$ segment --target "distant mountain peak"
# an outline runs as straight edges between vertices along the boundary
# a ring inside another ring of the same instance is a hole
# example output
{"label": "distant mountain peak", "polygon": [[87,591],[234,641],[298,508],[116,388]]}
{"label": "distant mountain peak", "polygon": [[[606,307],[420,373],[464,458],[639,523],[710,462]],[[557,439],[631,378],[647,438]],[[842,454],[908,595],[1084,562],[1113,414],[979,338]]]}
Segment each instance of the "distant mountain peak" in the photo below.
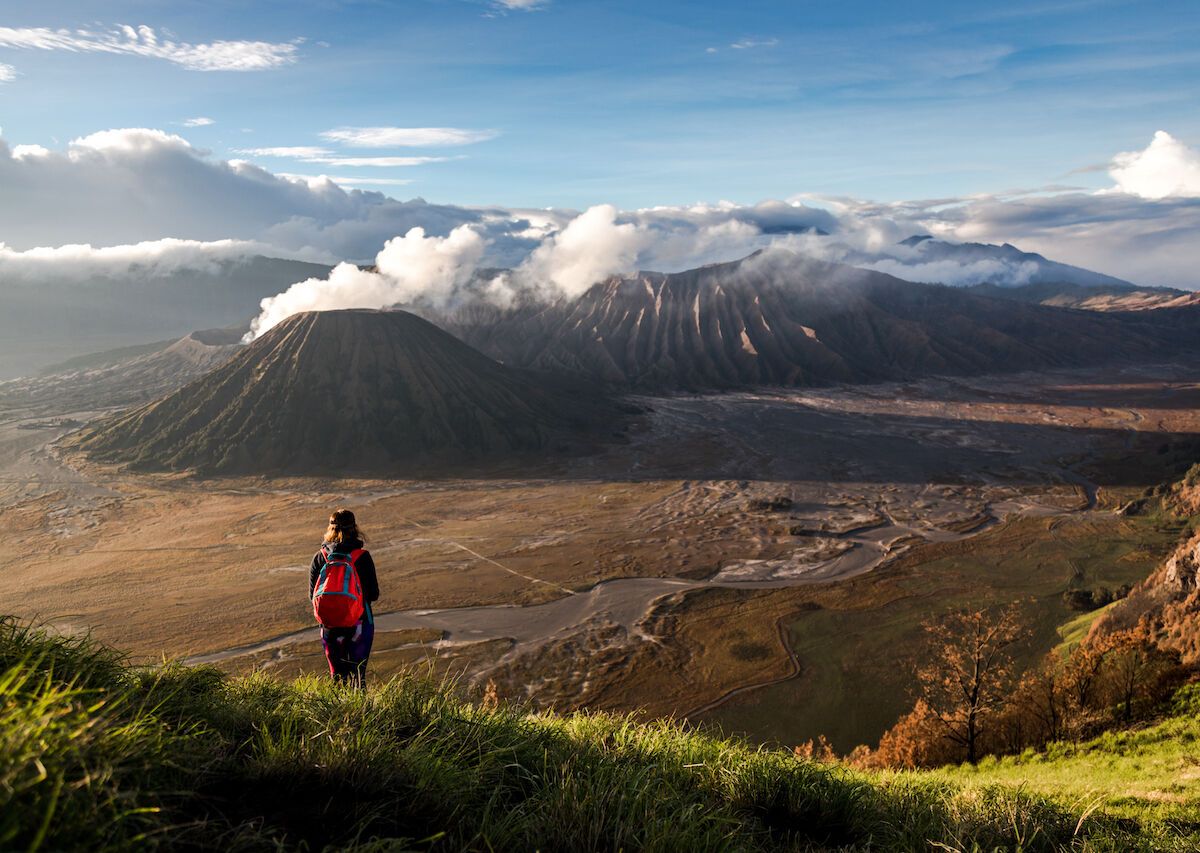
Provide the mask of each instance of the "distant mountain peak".
{"label": "distant mountain peak", "polygon": [[920,281],[932,281],[959,286],[989,285],[1009,287],[1049,283],[1066,283],[1092,287],[1136,287],[1128,281],[1080,267],[1051,260],[1038,253],[1025,251],[1010,243],[995,244],[975,242],[954,242],[935,238],[929,235],[914,235],[896,244],[917,250],[911,255],[895,256],[885,253],[852,252],[846,262],[867,268],[885,270],[900,277]]}

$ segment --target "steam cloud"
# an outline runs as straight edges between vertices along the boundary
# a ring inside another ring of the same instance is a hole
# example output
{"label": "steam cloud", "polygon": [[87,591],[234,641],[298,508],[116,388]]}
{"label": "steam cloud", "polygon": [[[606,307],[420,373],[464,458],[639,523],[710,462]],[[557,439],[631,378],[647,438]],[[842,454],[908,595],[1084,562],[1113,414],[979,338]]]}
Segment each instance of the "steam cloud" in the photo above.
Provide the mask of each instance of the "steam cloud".
{"label": "steam cloud", "polygon": [[466,225],[457,227],[446,237],[429,237],[421,227],[415,227],[403,236],[388,241],[376,257],[377,272],[367,271],[347,262],[338,264],[327,279],[311,278],[293,285],[282,294],[262,300],[262,312],[252,323],[246,340],[252,340],[295,313],[336,308],[382,308],[409,301],[418,296],[440,300],[465,283],[474,273],[483,254],[484,241],[471,227]]}
{"label": "steam cloud", "polygon": [[[388,241],[375,260],[375,271],[366,271],[353,264],[338,264],[327,279],[309,279],[292,286],[286,292],[263,300],[259,316],[253,322],[246,340],[253,340],[287,317],[297,312],[343,308],[383,308],[421,301],[441,308],[463,299],[483,299],[499,305],[509,304],[520,292],[542,301],[576,297],[594,284],[609,277],[651,267],[678,269],[712,260],[739,258],[772,242],[761,226],[729,217],[733,215],[750,216],[749,209],[701,207],[621,213],[611,205],[598,205],[576,215],[516,220],[524,226],[517,236],[501,230],[489,238],[479,231],[487,226],[462,225],[445,237],[429,236],[421,227]],[[509,270],[481,280],[477,275],[487,253],[514,238],[534,241],[521,262]],[[799,205],[771,205],[767,206],[765,218],[778,226],[790,211],[790,228],[808,230],[811,218],[823,219],[823,212]]]}
{"label": "steam cloud", "polygon": [[613,274],[629,271],[647,242],[646,232],[633,223],[617,224],[617,209],[610,205],[599,205],[589,209],[574,219],[558,234],[547,238],[516,271],[517,277],[533,281],[534,285],[551,285],[567,296],[576,296],[595,283]]}

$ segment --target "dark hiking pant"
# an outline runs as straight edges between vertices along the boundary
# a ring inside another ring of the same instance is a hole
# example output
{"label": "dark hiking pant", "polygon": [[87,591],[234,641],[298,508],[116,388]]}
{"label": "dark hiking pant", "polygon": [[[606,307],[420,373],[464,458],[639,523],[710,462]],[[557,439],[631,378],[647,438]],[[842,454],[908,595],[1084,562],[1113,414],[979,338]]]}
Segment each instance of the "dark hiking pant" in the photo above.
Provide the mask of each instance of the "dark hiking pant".
{"label": "dark hiking pant", "polygon": [[332,677],[338,682],[351,684],[364,689],[367,664],[373,641],[374,629],[373,623],[364,620],[353,628],[321,628],[321,639]]}

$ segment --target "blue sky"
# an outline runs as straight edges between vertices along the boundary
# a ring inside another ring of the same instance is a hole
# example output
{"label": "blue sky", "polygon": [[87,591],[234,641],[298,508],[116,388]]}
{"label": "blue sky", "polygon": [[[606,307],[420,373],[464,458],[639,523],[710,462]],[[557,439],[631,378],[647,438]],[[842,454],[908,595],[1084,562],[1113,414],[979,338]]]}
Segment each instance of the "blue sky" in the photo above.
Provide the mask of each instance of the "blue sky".
{"label": "blue sky", "polygon": [[[260,41],[289,47],[278,66],[256,71],[197,71],[173,61],[141,55],[0,47],[0,61],[14,70],[0,87],[0,120],[6,141],[61,148],[68,140],[110,127],[151,127],[177,133],[222,159],[241,156],[277,172],[411,182],[368,185],[394,196],[468,205],[645,207],[727,199],[740,203],[812,193],[881,200],[922,199],[1058,184],[1097,188],[1112,184],[1102,170],[1076,171],[1109,163],[1115,152],[1141,149],[1159,128],[1194,146],[1200,139],[1200,2],[1163,0],[1154,3],[1020,0],[998,4],[951,2],[589,2],[549,0],[528,11],[481,0],[411,0],[407,2],[161,2],[43,3],[5,9],[0,27],[108,31],[120,25],[153,27],[157,38],[199,45],[220,41]],[[471,144],[357,147],[321,138],[331,128],[368,126],[445,127],[495,134]],[[238,151],[296,146],[328,148],[328,158],[440,157],[446,160],[403,167],[314,163]],[[183,120],[210,117],[208,126],[183,127]]]}

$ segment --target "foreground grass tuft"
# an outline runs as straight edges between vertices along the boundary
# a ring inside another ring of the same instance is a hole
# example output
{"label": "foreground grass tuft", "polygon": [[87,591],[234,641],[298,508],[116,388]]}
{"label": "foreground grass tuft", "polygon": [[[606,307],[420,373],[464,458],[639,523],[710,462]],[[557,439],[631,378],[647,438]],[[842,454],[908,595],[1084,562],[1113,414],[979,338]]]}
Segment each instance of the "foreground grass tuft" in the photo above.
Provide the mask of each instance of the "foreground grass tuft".
{"label": "foreground grass tuft", "polygon": [[487,709],[461,701],[443,686],[413,675],[398,678],[361,693],[310,677],[285,684],[263,676],[230,678],[210,667],[129,667],[115,654],[85,639],[59,637],[0,619],[0,850],[96,849],[600,851],[925,850],[1154,849],[1134,820],[1119,821],[1006,784],[966,784],[927,774],[863,774],[701,734],[671,722],[642,723],[610,714],[528,714],[512,708]]}

